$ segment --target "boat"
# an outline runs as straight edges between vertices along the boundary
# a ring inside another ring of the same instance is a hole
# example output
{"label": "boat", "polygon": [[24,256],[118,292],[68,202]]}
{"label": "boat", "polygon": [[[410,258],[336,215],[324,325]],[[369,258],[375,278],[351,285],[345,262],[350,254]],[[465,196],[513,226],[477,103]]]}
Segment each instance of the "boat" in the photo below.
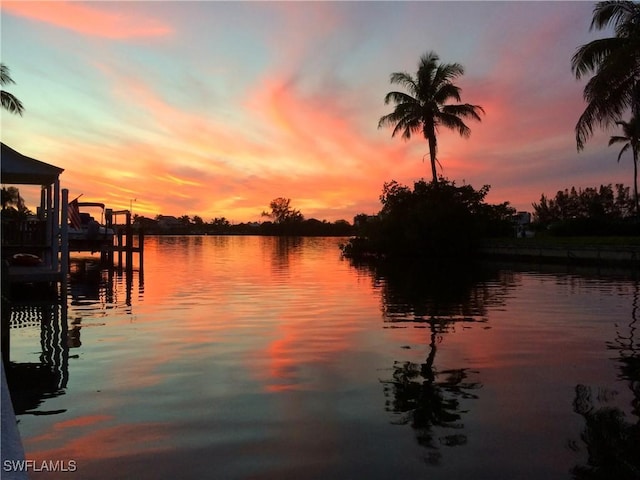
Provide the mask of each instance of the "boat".
{"label": "boat", "polygon": [[[105,204],[97,202],[79,202],[75,200],[69,203],[69,218],[68,239],[70,251],[89,251],[94,252],[101,251],[106,247],[112,246],[115,233],[113,229],[109,226],[105,225]],[[100,222],[87,211],[89,209],[100,211]]]}

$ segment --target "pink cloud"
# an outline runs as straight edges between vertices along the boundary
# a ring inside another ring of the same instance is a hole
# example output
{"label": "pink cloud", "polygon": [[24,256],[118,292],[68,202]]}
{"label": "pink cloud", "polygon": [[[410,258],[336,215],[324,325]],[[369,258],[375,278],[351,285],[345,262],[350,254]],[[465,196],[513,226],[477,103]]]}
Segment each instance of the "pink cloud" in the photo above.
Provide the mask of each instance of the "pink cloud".
{"label": "pink cloud", "polygon": [[2,2],[2,10],[7,13],[67,29],[83,35],[117,39],[164,36],[172,32],[171,27],[153,19],[134,14],[121,12],[115,13],[99,9],[92,4],[84,4],[79,2],[61,1],[26,2],[14,1]]}

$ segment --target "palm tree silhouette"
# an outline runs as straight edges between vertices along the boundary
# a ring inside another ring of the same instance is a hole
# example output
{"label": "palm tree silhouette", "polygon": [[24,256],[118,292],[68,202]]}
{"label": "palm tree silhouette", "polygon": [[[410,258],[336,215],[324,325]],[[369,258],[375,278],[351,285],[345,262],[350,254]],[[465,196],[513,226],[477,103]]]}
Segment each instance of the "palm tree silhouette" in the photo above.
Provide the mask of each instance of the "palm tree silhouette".
{"label": "palm tree silhouette", "polygon": [[378,128],[385,126],[394,126],[392,137],[401,132],[403,139],[408,140],[414,133],[421,132],[428,142],[433,182],[437,183],[436,163],[437,159],[437,135],[439,125],[457,131],[461,136],[468,137],[471,131],[462,119],[470,118],[480,121],[479,113],[484,111],[480,106],[468,104],[447,104],[449,100],[461,101],[461,89],[452,82],[464,73],[463,67],[458,63],[448,64],[440,64],[438,55],[431,51],[421,56],[416,77],[404,72],[395,72],[390,75],[390,82],[404,87],[409,92],[390,91],[385,97],[384,104],[395,103],[394,112],[380,117]]}
{"label": "palm tree silhouette", "polygon": [[628,122],[620,121],[616,121],[616,124],[622,127],[623,132],[623,136],[611,136],[609,142],[609,146],[618,143],[624,143],[618,155],[618,163],[624,153],[630,149],[632,150],[634,169],[634,203],[636,215],[640,214],[640,211],[638,197],[638,183],[637,178],[638,162],[638,158],[640,151],[640,119],[634,115]]}
{"label": "palm tree silhouette", "polygon": [[[0,98],[2,107],[12,113],[22,115],[24,110],[22,103],[12,94],[4,90],[0,90]],[[11,79],[9,68],[4,64],[0,62],[0,85],[15,84],[12,78]]]}
{"label": "palm tree silhouette", "polygon": [[582,150],[587,139],[592,135],[595,126],[606,128],[611,126],[620,119],[623,113],[630,107],[633,115],[640,115],[640,5],[631,1],[605,1],[597,3],[594,9],[590,29],[602,30],[610,25],[614,26],[615,36],[595,40],[578,48],[571,61],[572,70],[578,80],[589,73],[595,74],[584,87],[583,96],[587,104],[575,127],[577,150]]}

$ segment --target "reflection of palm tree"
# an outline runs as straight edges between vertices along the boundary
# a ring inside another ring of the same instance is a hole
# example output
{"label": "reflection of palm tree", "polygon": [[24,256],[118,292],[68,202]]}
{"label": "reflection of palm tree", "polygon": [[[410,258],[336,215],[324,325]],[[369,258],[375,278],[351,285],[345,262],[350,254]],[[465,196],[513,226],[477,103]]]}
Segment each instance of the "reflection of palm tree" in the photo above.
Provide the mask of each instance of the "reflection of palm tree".
{"label": "reflection of palm tree", "polygon": [[437,182],[436,162],[438,126],[443,126],[457,131],[464,137],[468,137],[471,131],[462,119],[470,118],[480,121],[479,113],[484,111],[480,106],[468,104],[447,104],[449,100],[461,101],[461,89],[452,83],[465,72],[463,67],[458,63],[448,64],[439,63],[439,56],[433,51],[421,56],[416,77],[404,72],[391,73],[390,82],[407,88],[408,93],[393,91],[388,93],[384,100],[385,104],[395,103],[395,111],[380,118],[378,126],[394,126],[392,137],[401,132],[403,139],[409,140],[414,133],[421,132],[428,142],[433,181]]}
{"label": "reflection of palm tree", "polygon": [[375,263],[369,267],[374,269],[376,281],[382,284],[383,311],[387,322],[417,322],[429,326],[429,354],[423,363],[394,362],[392,379],[383,380],[385,394],[393,398],[388,403],[388,410],[398,415],[397,423],[412,426],[416,431],[418,443],[428,449],[427,461],[433,465],[440,462],[439,445],[454,446],[467,444],[467,437],[463,430],[461,404],[463,400],[478,398],[474,392],[482,385],[478,382],[469,380],[469,376],[476,373],[466,368],[438,370],[435,364],[438,344],[442,341],[442,335],[450,331],[459,322],[482,322],[488,305],[500,303],[502,287],[488,287],[488,282],[493,276],[492,272],[475,267],[449,265],[445,268],[428,268],[415,262],[411,265]]}
{"label": "reflection of palm tree", "polygon": [[[585,425],[581,438],[587,450],[588,460],[586,465],[577,465],[572,470],[573,478],[578,479],[613,479],[628,480],[640,478],[640,347],[636,342],[635,336],[640,293],[640,285],[636,282],[634,286],[633,303],[628,335],[618,331],[615,341],[607,343],[608,348],[618,352],[620,379],[628,382],[633,396],[631,413],[636,417],[635,423],[627,422],[623,411],[614,407],[604,407],[596,408],[592,399],[591,388],[583,385],[577,385],[573,407],[575,412],[584,417]],[[607,392],[600,391],[597,397],[607,399]],[[573,443],[574,450],[578,450],[578,443]]]}
{"label": "reflection of palm tree", "polygon": [[631,321],[628,325],[628,332],[626,335],[618,329],[615,341],[607,344],[608,348],[616,351],[619,355],[617,359],[620,363],[620,379],[629,382],[629,386],[634,397],[632,405],[634,409],[632,413],[640,419],[640,347],[635,336],[638,326],[638,310],[640,307],[640,285],[636,282],[634,285],[634,291],[631,317]]}
{"label": "reflection of palm tree", "polygon": [[624,144],[618,155],[618,162],[619,162],[623,154],[630,149],[633,155],[634,175],[634,202],[636,215],[640,214],[640,210],[638,196],[638,158],[640,151],[640,117],[634,116],[628,122],[618,121],[615,123],[622,127],[623,132],[623,136],[611,136],[609,142],[609,146],[618,143],[622,143]]}
{"label": "reflection of palm tree", "polygon": [[[21,102],[12,94],[4,90],[0,90],[0,98],[2,107],[11,113],[22,115],[24,108]],[[0,63],[0,85],[14,84],[15,83],[11,77],[10,72],[8,67],[2,63]]]}
{"label": "reflection of palm tree", "polygon": [[[462,418],[460,399],[476,399],[476,395],[470,392],[480,387],[479,383],[465,381],[471,372],[467,369],[456,369],[437,372],[434,365],[436,353],[437,334],[438,326],[431,322],[430,351],[425,362],[419,365],[410,362],[396,363],[394,367],[393,379],[385,381],[385,393],[393,395],[394,399],[387,409],[401,416],[397,423],[404,425],[408,424],[417,431],[417,442],[430,450],[427,460],[430,464],[438,464],[440,460],[439,445],[454,446],[467,444],[467,436],[460,430],[465,426],[459,422]],[[436,442],[434,429],[460,432],[439,435]]]}
{"label": "reflection of palm tree", "polygon": [[[573,478],[584,480],[596,479],[637,480],[640,476],[640,423],[632,424],[625,421],[624,413],[618,408],[607,407],[595,408],[591,396],[591,388],[579,384],[576,388],[576,395],[573,405],[574,411],[584,417],[586,426],[580,438],[587,448],[588,456],[587,465],[577,465],[572,470]],[[578,449],[576,444],[573,449]]]}

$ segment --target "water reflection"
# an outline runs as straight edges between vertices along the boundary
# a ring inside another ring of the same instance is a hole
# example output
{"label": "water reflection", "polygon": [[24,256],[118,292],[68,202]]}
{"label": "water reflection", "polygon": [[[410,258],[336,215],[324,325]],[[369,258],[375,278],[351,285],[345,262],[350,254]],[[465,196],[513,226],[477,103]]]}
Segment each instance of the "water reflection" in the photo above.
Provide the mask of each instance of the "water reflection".
{"label": "water reflection", "polygon": [[[70,271],[68,279],[68,285],[71,305],[78,311],[85,309],[94,311],[99,310],[104,311],[115,308],[125,308],[127,313],[131,313],[134,273],[138,275],[138,298],[142,298],[144,291],[144,278],[142,270],[136,271],[126,268],[107,268],[96,259],[90,258],[77,258],[70,261]],[[124,292],[119,291],[124,281]]]}
{"label": "water reflection", "polygon": [[[95,259],[71,259],[67,288],[68,298],[63,298],[58,294],[43,295],[43,290],[36,285],[25,285],[13,292],[10,300],[3,304],[2,312],[13,331],[39,329],[40,337],[40,352],[37,362],[12,361],[6,370],[8,382],[16,414],[48,415],[62,413],[67,409],[44,410],[42,406],[46,400],[65,394],[69,378],[69,360],[79,356],[71,353],[82,346],[81,335],[83,316],[107,316],[107,310],[121,308],[131,314],[131,296],[133,281],[133,271],[105,268]],[[125,299],[121,300],[117,284],[125,282]],[[143,285],[140,279],[139,295],[143,293]]]}
{"label": "water reflection", "polygon": [[368,269],[372,271],[375,284],[381,289],[382,309],[385,322],[395,328],[412,325],[429,328],[428,354],[424,362],[418,363],[406,360],[394,361],[392,378],[383,380],[387,410],[395,415],[394,423],[411,426],[415,431],[417,442],[428,450],[424,459],[431,465],[438,465],[441,461],[440,447],[453,447],[467,444],[467,435],[464,429],[463,415],[469,410],[466,401],[478,399],[478,392],[482,387],[478,371],[466,366],[455,368],[439,369],[436,364],[437,349],[447,333],[454,331],[457,324],[487,323],[487,307],[502,304],[513,279],[504,273],[500,277],[497,270],[478,265],[449,264],[445,266],[436,264],[381,263],[359,264],[355,267]]}
{"label": "water reflection", "polygon": [[612,479],[631,480],[640,478],[640,345],[635,337],[638,323],[639,283],[634,281],[634,287],[631,320],[627,326],[617,325],[616,338],[606,346],[618,355],[613,360],[617,361],[618,378],[626,384],[632,393],[631,408],[631,416],[635,417],[635,421],[628,421],[623,409],[608,404],[619,392],[578,384],[575,389],[575,398],[573,402],[573,411],[583,417],[585,425],[579,442],[572,441],[569,446],[576,452],[587,451],[587,464],[577,464],[571,471],[574,479]]}
{"label": "water reflection", "polygon": [[271,266],[272,274],[276,275],[281,275],[288,272],[292,258],[300,254],[304,241],[309,240],[301,237],[262,237],[263,245],[271,247]]}
{"label": "water reflection", "polygon": [[36,328],[40,327],[40,345],[41,351],[38,362],[10,362],[6,370],[8,386],[11,392],[14,409],[17,415],[24,414],[45,415],[61,413],[67,410],[45,410],[39,409],[44,401],[64,394],[69,378],[68,366],[69,356],[69,347],[67,343],[67,307],[55,298],[38,302],[22,303],[19,300],[3,305],[3,314],[8,316],[11,330]]}

